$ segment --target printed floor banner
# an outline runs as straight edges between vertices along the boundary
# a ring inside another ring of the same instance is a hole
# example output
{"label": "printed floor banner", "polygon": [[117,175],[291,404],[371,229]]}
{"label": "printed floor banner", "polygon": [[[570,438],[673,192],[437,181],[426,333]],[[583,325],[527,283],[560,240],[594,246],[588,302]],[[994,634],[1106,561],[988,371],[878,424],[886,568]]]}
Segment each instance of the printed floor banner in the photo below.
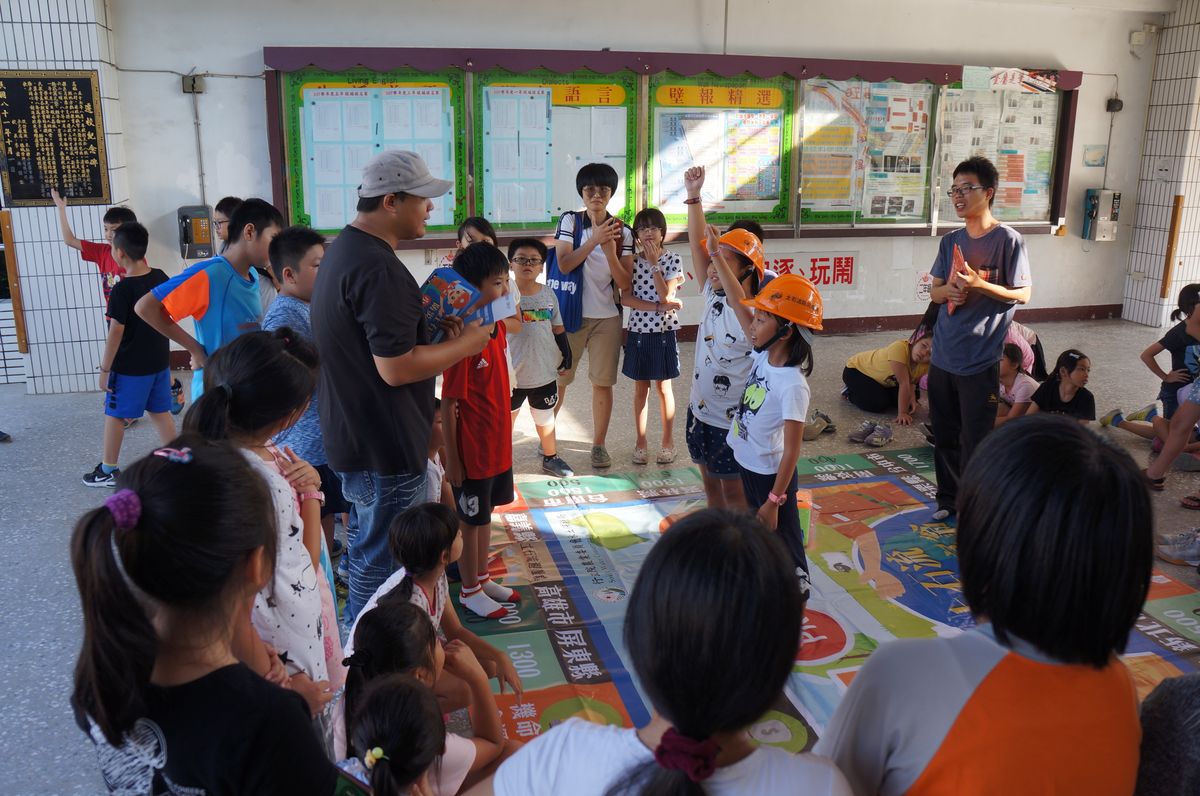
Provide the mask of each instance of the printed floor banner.
{"label": "printed floor banner", "polygon": [[[518,502],[499,510],[493,529],[491,572],[522,595],[501,620],[485,620],[459,612],[466,625],[510,656],[526,688],[520,701],[511,692],[496,696],[508,737],[528,740],[573,715],[604,723],[638,727],[648,721],[650,707],[634,676],[621,634],[626,602],[642,563],[655,541],[680,517],[705,505],[702,483],[694,468],[682,468],[518,483]],[[792,675],[776,707],[751,730],[757,741],[801,752],[812,747],[859,668],[878,645],[891,639],[948,636],[973,626],[959,584],[954,527],[932,521],[934,486],[930,448],[816,457],[799,461],[801,515],[807,534],[813,591],[806,610],[803,638]],[[1147,604],[1133,631],[1125,659],[1144,698],[1161,679],[1200,669],[1200,592],[1156,570]]]}

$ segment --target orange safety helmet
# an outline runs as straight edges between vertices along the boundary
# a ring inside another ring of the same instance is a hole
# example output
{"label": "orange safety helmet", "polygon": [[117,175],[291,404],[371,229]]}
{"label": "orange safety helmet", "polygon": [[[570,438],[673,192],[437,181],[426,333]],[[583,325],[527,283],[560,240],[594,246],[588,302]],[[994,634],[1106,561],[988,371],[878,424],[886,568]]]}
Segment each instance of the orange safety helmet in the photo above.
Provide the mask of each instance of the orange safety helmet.
{"label": "orange safety helmet", "polygon": [[758,309],[785,319],[802,327],[818,331],[822,330],[823,304],[819,291],[807,278],[796,274],[783,274],[771,280],[754,298],[741,300],[744,305]]}
{"label": "orange safety helmet", "polygon": [[765,269],[763,245],[756,235],[744,229],[733,229],[723,234],[719,239],[719,244],[727,246],[750,259],[761,280]]}

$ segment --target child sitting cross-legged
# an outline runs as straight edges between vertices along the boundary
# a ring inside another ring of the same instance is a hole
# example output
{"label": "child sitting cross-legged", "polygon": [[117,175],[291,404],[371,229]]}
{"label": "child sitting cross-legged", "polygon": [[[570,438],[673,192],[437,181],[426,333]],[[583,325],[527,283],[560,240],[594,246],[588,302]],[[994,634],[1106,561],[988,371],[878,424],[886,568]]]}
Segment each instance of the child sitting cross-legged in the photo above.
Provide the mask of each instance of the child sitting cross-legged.
{"label": "child sitting cross-legged", "polygon": [[[354,717],[366,688],[379,678],[395,674],[410,674],[433,689],[436,694],[443,679],[451,675],[468,690],[472,737],[468,738],[455,734],[446,734],[445,752],[430,773],[430,791],[439,796],[451,796],[491,773],[496,764],[521,747],[519,742],[505,740],[496,703],[487,676],[475,654],[462,641],[451,641],[443,649],[427,612],[398,594],[393,593],[384,596],[373,609],[363,611],[353,632],[353,654],[346,660],[349,668],[344,702],[345,716]],[[440,700],[440,709],[445,712],[448,706]]]}
{"label": "child sitting cross-legged", "polygon": [[395,674],[378,678],[367,688],[355,713],[348,721],[349,759],[338,763],[339,767],[370,787],[372,796],[432,796],[431,778],[437,773],[435,768],[446,747],[447,733],[438,702],[427,685],[408,675]]}

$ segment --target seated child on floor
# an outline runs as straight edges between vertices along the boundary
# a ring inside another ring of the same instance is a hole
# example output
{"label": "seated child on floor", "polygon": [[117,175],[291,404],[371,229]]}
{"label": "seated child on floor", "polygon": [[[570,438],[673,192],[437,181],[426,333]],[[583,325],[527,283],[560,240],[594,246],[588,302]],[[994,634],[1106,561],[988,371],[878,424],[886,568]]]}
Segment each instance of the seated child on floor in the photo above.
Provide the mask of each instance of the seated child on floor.
{"label": "seated child on floor", "polygon": [[1192,673],[1162,681],[1141,705],[1142,739],[1136,796],[1186,796],[1200,793],[1200,746],[1197,742],[1197,730],[1200,726],[1200,673]]}
{"label": "seated child on floor", "polygon": [[1000,400],[997,405],[996,428],[1006,421],[1025,415],[1030,406],[1033,394],[1037,391],[1039,384],[1022,366],[1022,351],[1016,344],[1006,343],[1003,348],[1000,361],[999,396]]}
{"label": "seated child on floor", "polygon": [[1036,416],[1003,426],[987,435],[964,472],[958,497],[957,546],[962,595],[978,626],[954,637],[889,641],[873,652],[845,694],[815,750],[834,759],[858,794],[1063,793],[1116,796],[1132,793],[1138,773],[1140,732],[1135,684],[1121,658],[1149,589],[1153,559],[1151,502],[1143,477],[1129,455],[1103,438],[1061,417]]}
{"label": "seated child on floor", "polygon": [[492,781],[479,791],[504,796],[635,794],[800,794],[850,796],[846,780],[827,759],[755,743],[747,731],[775,704],[794,664],[800,644],[804,601],[789,554],[779,535],[768,531],[746,513],[707,509],[688,515],[672,526],[650,549],[630,595],[623,636],[636,676],[653,710],[649,722],[639,729],[605,726],[574,717],[544,732],[499,766]]}
{"label": "seated child on floor", "polygon": [[[403,511],[393,520],[390,530],[390,548],[398,569],[379,588],[366,604],[354,626],[387,595],[410,601],[423,609],[440,637],[448,642],[459,641],[473,651],[490,677],[497,677],[502,693],[507,686],[519,694],[523,686],[509,657],[465,627],[451,605],[446,568],[458,559],[463,549],[463,538],[453,509],[439,503],[427,503]],[[446,687],[438,689],[441,696],[454,699],[448,679]],[[346,647],[347,654],[353,652],[353,640]],[[464,702],[451,707],[463,707]],[[352,626],[350,636],[355,634]]]}
{"label": "seated child on floor", "polygon": [[882,348],[857,353],[848,360],[842,374],[846,395],[855,406],[867,412],[880,413],[896,409],[896,422],[901,425],[910,424],[918,406],[918,382],[928,371],[933,338],[930,332],[914,342],[898,340]]}
{"label": "seated child on floor", "polygon": [[[353,654],[347,659],[348,673],[344,703],[346,716],[354,717],[367,686],[381,677],[394,674],[410,674],[437,692],[443,679],[451,674],[468,688],[472,738],[447,733],[444,755],[431,771],[431,791],[439,796],[452,796],[490,773],[497,762],[512,754],[522,744],[505,740],[495,699],[487,676],[475,654],[462,641],[452,641],[443,648],[426,611],[399,595],[386,594],[372,610],[365,610],[360,614],[353,633]],[[446,703],[441,701],[438,709],[446,711]]]}
{"label": "seated child on floor", "polygon": [[443,755],[447,734],[443,718],[436,699],[428,686],[408,675],[396,674],[377,679],[366,689],[356,713],[347,721],[350,759],[338,763],[339,767],[369,787],[373,796],[424,796],[432,792],[430,783],[437,760]]}
{"label": "seated child on floor", "polygon": [[1085,423],[1096,420],[1094,395],[1086,389],[1091,369],[1090,359],[1077,349],[1068,349],[1058,356],[1053,374],[1033,393],[1027,414],[1047,413],[1064,415]]}

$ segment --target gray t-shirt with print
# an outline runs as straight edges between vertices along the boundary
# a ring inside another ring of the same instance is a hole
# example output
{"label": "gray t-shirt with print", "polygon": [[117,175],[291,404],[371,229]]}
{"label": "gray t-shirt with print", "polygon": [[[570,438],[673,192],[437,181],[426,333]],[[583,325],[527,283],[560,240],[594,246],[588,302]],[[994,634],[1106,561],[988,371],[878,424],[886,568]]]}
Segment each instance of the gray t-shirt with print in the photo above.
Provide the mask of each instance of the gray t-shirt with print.
{"label": "gray t-shirt with print", "polygon": [[521,331],[508,335],[508,345],[516,375],[516,389],[534,389],[556,381],[558,366],[563,357],[554,340],[553,327],[561,327],[563,323],[558,303],[553,291],[543,285],[539,292],[530,296],[520,295],[520,311]]}

